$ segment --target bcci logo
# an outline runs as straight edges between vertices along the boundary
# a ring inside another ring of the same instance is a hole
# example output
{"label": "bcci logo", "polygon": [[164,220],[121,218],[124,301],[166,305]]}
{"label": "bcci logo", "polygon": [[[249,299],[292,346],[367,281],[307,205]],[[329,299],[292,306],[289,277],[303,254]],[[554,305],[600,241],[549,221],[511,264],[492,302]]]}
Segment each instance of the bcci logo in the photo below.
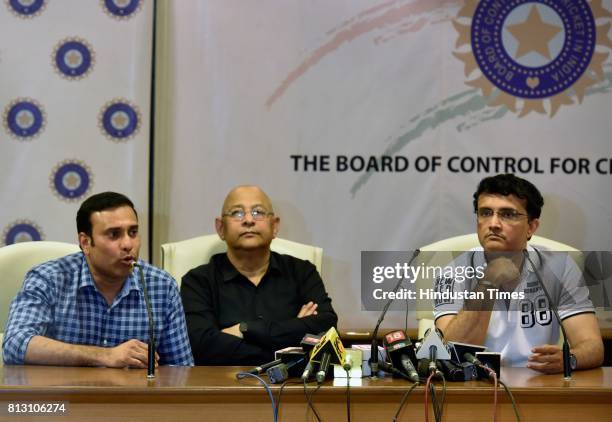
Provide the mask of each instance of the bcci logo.
{"label": "bcci logo", "polygon": [[10,11],[16,16],[21,18],[26,19],[32,18],[40,14],[45,9],[46,5],[46,0],[5,0],[8,6]]}
{"label": "bcci logo", "polygon": [[573,95],[579,103],[583,101],[586,89],[604,78],[603,65],[609,53],[602,50],[612,45],[608,35],[610,24],[597,25],[596,20],[610,16],[610,12],[603,8],[600,0],[593,0],[590,4],[585,0],[562,1],[554,0],[512,0],[508,1],[492,0],[467,0],[453,24],[459,34],[454,55],[464,63],[467,85],[480,89],[487,99],[490,106],[504,106],[523,117],[533,111],[554,116],[561,106],[574,104]]}
{"label": "bcci logo", "polygon": [[16,243],[31,241],[39,241],[44,239],[44,235],[40,227],[35,223],[29,220],[18,220],[8,225],[4,230],[2,238],[4,245],[8,245]]}
{"label": "bcci logo", "polygon": [[105,12],[110,16],[116,19],[121,20],[126,20],[130,18],[139,11],[142,6],[142,0],[99,0]]}
{"label": "bcci logo", "polygon": [[85,195],[91,189],[93,182],[93,176],[87,165],[80,161],[74,160],[67,160],[58,164],[52,171],[50,177],[50,186],[53,193],[61,199],[71,202],[77,201]]}
{"label": "bcci logo", "polygon": [[141,123],[141,117],[139,109],[136,105],[122,98],[118,98],[104,105],[101,110],[98,117],[98,125],[104,136],[113,141],[126,141],[135,136],[139,131]]}
{"label": "bcci logo", "polygon": [[63,78],[71,80],[78,80],[88,75],[93,68],[95,61],[94,51],[87,41],[77,37],[70,37],[59,42],[56,46],[52,55],[52,63],[55,69]]}
{"label": "bcci logo", "polygon": [[7,132],[13,137],[20,140],[30,140],[38,136],[44,130],[45,124],[45,112],[42,106],[36,100],[29,98],[17,98],[6,107],[3,114],[3,124]]}

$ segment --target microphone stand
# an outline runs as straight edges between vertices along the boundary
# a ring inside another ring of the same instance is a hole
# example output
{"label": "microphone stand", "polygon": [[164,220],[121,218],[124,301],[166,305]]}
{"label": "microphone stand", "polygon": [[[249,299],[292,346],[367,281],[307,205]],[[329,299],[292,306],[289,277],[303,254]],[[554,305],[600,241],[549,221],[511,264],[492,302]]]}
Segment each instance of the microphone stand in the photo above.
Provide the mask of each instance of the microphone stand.
{"label": "microphone stand", "polygon": [[564,380],[572,380],[572,371],[570,363],[570,346],[567,339],[567,335],[558,312],[556,304],[554,305],[537,268],[531,259],[527,250],[522,250],[525,257],[529,262],[534,270],[539,283],[549,303],[551,310],[555,316],[562,332],[563,338],[562,353],[563,351],[563,358]]}
{"label": "microphone stand", "polygon": [[[371,354],[370,358],[369,363],[371,370],[371,377],[375,378],[378,371],[378,367],[379,363],[378,358],[378,341],[377,339],[378,331],[383,320],[394,299],[394,295],[388,301],[385,305],[381,314],[377,322],[372,336],[371,345]],[[421,249],[416,249],[413,254],[408,264],[409,267],[419,254]],[[402,283],[406,279],[401,278],[393,289],[393,293],[397,292]]]}
{"label": "microphone stand", "polygon": [[143,271],[141,266],[134,261],[133,265],[138,268],[141,283],[147,312],[149,329],[148,350],[148,358],[147,379],[155,379],[155,356],[156,348],[154,330],[154,323],[151,304],[148,293]]}

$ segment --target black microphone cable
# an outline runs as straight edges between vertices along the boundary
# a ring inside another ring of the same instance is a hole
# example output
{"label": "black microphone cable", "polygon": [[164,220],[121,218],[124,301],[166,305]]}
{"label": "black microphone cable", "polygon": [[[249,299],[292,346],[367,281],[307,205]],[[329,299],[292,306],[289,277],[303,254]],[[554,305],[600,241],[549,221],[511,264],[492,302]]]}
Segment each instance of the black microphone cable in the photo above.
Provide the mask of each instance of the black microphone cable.
{"label": "black microphone cable", "polygon": [[420,383],[413,383],[413,384],[409,389],[404,395],[401,400],[398,409],[395,414],[393,420],[393,422],[397,422],[399,416],[410,394],[419,384]]}
{"label": "black microphone cable", "polygon": [[267,392],[271,402],[273,415],[273,422],[277,422],[277,414],[278,408],[275,401],[272,391],[269,385],[262,378],[257,375],[247,372],[242,372],[238,374],[242,376],[239,378],[237,377],[238,380],[240,380],[247,377],[251,377],[257,379],[261,385],[265,388],[266,392]]}
{"label": "black microphone cable", "polygon": [[517,404],[513,395],[510,389],[503,381],[499,380],[499,384],[502,385],[510,399],[512,404],[513,410],[514,411],[517,422],[521,422],[520,416],[518,410]]}
{"label": "black microphone cable", "polygon": [[280,410],[282,394],[284,390],[285,386],[289,385],[290,384],[302,384],[302,382],[300,379],[299,381],[287,379],[281,384],[276,400],[276,412],[277,418],[279,414],[280,416]]}
{"label": "black microphone cable", "polygon": [[307,381],[303,380],[304,389],[304,393],[307,400],[308,405],[306,409],[306,419],[304,420],[308,421],[308,409],[312,410],[313,414],[314,414],[317,421],[321,422],[321,419],[313,403],[312,398],[317,391],[318,391],[321,386],[321,384],[317,384],[317,386],[309,395],[307,388]]}
{"label": "black microphone cable", "polygon": [[347,380],[346,391],[346,401],[347,409],[346,407],[347,413],[347,421],[349,422],[351,421],[350,406],[350,366],[348,370],[345,366],[344,369],[346,373]]}

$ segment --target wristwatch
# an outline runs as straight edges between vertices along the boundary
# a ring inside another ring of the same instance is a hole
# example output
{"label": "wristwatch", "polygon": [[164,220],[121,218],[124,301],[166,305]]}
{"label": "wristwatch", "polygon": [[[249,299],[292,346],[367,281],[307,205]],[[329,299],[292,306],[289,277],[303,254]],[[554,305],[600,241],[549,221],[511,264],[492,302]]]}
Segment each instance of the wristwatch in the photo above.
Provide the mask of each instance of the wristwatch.
{"label": "wristwatch", "polygon": [[577,368],[577,360],[576,356],[572,353],[571,355],[570,353],[570,367],[572,371],[576,370]]}
{"label": "wristwatch", "polygon": [[497,286],[488,280],[483,279],[478,282],[478,286],[480,286],[493,289],[497,288]]}
{"label": "wristwatch", "polygon": [[239,331],[244,335],[248,330],[248,324],[245,322],[240,322],[239,325]]}

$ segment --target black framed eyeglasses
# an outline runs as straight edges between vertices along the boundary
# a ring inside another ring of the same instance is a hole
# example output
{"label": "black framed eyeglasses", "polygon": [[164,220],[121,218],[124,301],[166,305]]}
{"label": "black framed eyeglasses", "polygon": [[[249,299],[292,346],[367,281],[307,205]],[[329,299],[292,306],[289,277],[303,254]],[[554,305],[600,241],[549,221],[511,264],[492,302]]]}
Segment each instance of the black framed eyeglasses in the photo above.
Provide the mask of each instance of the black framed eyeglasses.
{"label": "black framed eyeglasses", "polygon": [[513,223],[517,222],[524,217],[528,217],[528,214],[518,212],[517,210],[510,208],[503,208],[499,210],[494,210],[490,208],[479,208],[476,212],[478,221],[485,221],[490,219],[496,214],[500,220],[507,223]]}

